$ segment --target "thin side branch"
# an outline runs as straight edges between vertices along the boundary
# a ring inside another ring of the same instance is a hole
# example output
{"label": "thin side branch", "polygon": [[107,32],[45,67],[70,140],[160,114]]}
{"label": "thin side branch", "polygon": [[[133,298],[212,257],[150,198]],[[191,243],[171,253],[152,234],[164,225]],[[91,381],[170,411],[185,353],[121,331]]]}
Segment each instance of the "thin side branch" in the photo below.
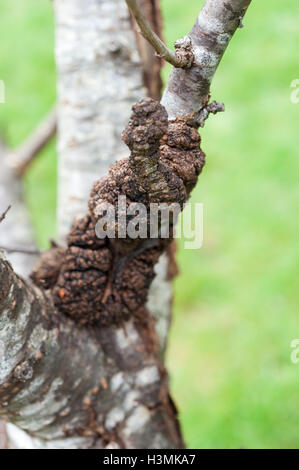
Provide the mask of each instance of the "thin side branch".
{"label": "thin side branch", "polygon": [[15,150],[8,153],[8,163],[14,170],[19,178],[22,177],[38,153],[44,148],[51,138],[55,135],[57,126],[57,111],[55,104],[46,117],[39,123],[37,127],[24,143],[22,143],[20,147]]}
{"label": "thin side branch", "polygon": [[176,52],[171,51],[152,29],[149,23],[143,14],[136,0],[125,0],[140,29],[140,31],[143,36],[152,46],[158,55],[160,57],[177,68],[189,68],[192,64],[193,58],[191,38],[186,37],[180,40],[175,43]]}
{"label": "thin side branch", "polygon": [[[34,247],[35,243],[34,237],[28,213],[24,203],[22,182],[17,178],[15,173],[9,165],[9,150],[4,144],[0,142],[0,160],[1,164],[0,177],[0,197],[2,209],[11,205],[11,211],[5,221],[6,222],[1,224],[0,235],[0,246],[26,247]],[[31,271],[36,261],[34,256],[18,252],[9,255],[9,259],[17,273],[26,277]]]}
{"label": "thin side branch", "polygon": [[[160,101],[163,84],[161,77],[161,69],[164,62],[155,52],[151,45],[140,33],[140,29],[133,15],[130,15],[130,17],[136,39],[136,43],[140,57],[143,75],[143,81],[148,93],[148,96],[156,100]],[[154,31],[162,41],[163,39],[162,30],[163,26],[162,15],[160,5],[160,0],[139,0],[139,5],[143,13]]]}
{"label": "thin side branch", "polygon": [[11,208],[11,205],[9,205],[5,211],[0,215],[0,223],[4,220],[8,212]]}
{"label": "thin side branch", "polygon": [[225,108],[224,103],[221,103],[214,100],[210,103],[203,107],[199,112],[194,115],[195,120],[198,127],[204,127],[205,122],[208,118],[210,114],[216,114],[219,112],[224,112]]}
{"label": "thin side branch", "polygon": [[[21,253],[31,255],[38,255],[42,254],[42,251],[32,248],[15,247],[5,246],[0,246],[0,250],[4,251],[7,253]],[[1,219],[0,221],[1,223]]]}

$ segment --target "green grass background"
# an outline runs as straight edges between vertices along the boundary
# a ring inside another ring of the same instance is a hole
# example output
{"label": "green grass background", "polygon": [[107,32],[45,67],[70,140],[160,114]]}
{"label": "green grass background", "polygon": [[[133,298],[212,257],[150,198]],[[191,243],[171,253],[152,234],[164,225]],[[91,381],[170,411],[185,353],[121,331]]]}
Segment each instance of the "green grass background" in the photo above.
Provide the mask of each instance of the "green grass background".
{"label": "green grass background", "polygon": [[[226,112],[210,118],[203,132],[203,147],[207,155],[207,163],[191,201],[204,202],[204,245],[199,251],[184,250],[184,240],[180,242],[178,257],[180,275],[175,282],[174,318],[167,360],[171,377],[172,390],[179,408],[187,446],[197,448],[267,447],[299,448],[299,366],[290,362],[291,340],[299,337],[299,245],[298,124],[299,106],[290,102],[291,81],[299,77],[298,50],[299,36],[298,21],[299,7],[298,0],[253,0],[244,22],[245,27],[237,32],[220,66],[212,88],[212,97],[226,103]],[[17,145],[29,133],[55,100],[55,68],[53,54],[53,19],[51,2],[44,0],[0,0],[0,78],[6,82],[7,103],[0,105],[0,130],[10,145]],[[26,197],[40,246],[46,246],[48,238],[55,233],[55,206],[56,162],[55,141],[39,155],[26,176]],[[188,32],[202,3],[197,0],[162,0],[165,22],[165,36],[169,45]],[[167,66],[163,74],[166,79],[169,70]]]}

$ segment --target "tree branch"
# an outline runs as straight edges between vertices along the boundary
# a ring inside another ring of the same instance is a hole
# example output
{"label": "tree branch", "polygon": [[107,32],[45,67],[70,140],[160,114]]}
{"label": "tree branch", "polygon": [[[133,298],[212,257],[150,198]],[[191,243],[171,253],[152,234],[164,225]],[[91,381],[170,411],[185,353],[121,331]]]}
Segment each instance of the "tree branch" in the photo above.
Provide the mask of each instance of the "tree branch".
{"label": "tree branch", "polygon": [[0,223],[4,220],[8,212],[11,208],[11,205],[9,205],[5,211],[0,215]]}
{"label": "tree branch", "polygon": [[[68,238],[68,250],[60,253],[57,274],[48,286],[47,294],[19,279],[0,253],[0,342],[1,348],[0,375],[0,415],[38,439],[34,445],[45,446],[48,439],[54,447],[84,446],[89,448],[111,446],[130,448],[174,448],[183,446],[174,406],[168,392],[167,375],[159,355],[159,343],[153,319],[144,307],[157,261],[172,239],[172,230],[168,238],[147,239],[125,238],[97,238],[94,226],[101,217],[96,213],[101,201],[114,203],[117,208],[118,195],[124,195],[137,202],[141,198],[149,209],[152,202],[169,204],[176,201],[182,204],[187,200],[204,163],[204,155],[200,148],[200,137],[192,124],[184,120],[169,125],[166,110],[159,103],[147,98],[134,105],[131,118],[122,136],[131,151],[130,158],[112,165],[109,176],[94,183],[89,202],[90,214],[83,219],[76,220]],[[48,276],[48,266],[51,261],[48,256],[40,272]],[[35,279],[42,287],[45,279],[36,275]],[[145,223],[150,226],[150,213],[146,213]],[[58,309],[54,311],[51,298]],[[105,296],[108,283],[110,288]]]}
{"label": "tree branch", "polygon": [[[16,176],[15,173],[9,165],[7,155],[9,151],[3,143],[0,147],[0,163],[1,167],[0,176],[0,199],[2,207],[6,207],[11,205],[11,210],[10,215],[1,226],[0,231],[0,246],[15,246],[22,250],[34,246],[34,238],[27,210],[23,200],[23,191],[22,184]],[[36,257],[21,252],[9,254],[9,259],[12,263],[16,272],[26,277],[31,271],[36,261]]]}
{"label": "tree branch", "polygon": [[189,35],[191,39],[194,55],[194,60],[190,69],[186,70],[174,68],[172,71],[161,101],[167,110],[170,119],[173,120],[180,116],[197,113],[208,103],[211,83],[212,79],[224,53],[234,33],[240,25],[240,20],[244,15],[252,0],[206,0],[204,5]]}
{"label": "tree branch", "polygon": [[46,117],[40,122],[35,130],[21,146],[14,150],[8,151],[8,155],[7,158],[9,166],[13,168],[19,178],[23,177],[24,174],[36,156],[55,134],[57,126],[57,108],[55,104]]}
{"label": "tree branch", "polygon": [[10,246],[6,246],[0,245],[0,250],[2,250],[6,252],[7,253],[19,253],[31,255],[38,255],[42,254],[42,251],[34,248],[16,247]]}
{"label": "tree branch", "polygon": [[143,36],[152,46],[158,55],[159,56],[177,68],[189,68],[191,65],[194,57],[192,51],[191,42],[188,37],[183,38],[175,43],[176,52],[174,52],[169,49],[152,29],[149,23],[143,14],[136,0],[125,0],[140,29],[140,31]]}
{"label": "tree branch", "polygon": [[[133,15],[131,15],[132,24],[135,35],[137,45],[141,60],[144,84],[148,92],[148,96],[160,102],[163,84],[161,77],[161,69],[163,65],[163,61],[155,52],[151,45],[140,33],[140,29]],[[162,39],[162,25],[163,27],[162,15],[160,5],[160,0],[138,0],[141,9],[155,33]]]}
{"label": "tree branch", "polygon": [[55,311],[50,300],[41,290],[26,283],[14,274],[10,265],[0,253],[0,415],[27,431],[32,438],[32,446],[56,448],[97,448],[101,447],[132,448],[175,448],[183,445],[176,423],[175,411],[168,395],[167,374],[158,357],[158,350],[152,323],[144,320],[131,319],[119,327],[110,327],[98,329],[80,328],[71,320]]}

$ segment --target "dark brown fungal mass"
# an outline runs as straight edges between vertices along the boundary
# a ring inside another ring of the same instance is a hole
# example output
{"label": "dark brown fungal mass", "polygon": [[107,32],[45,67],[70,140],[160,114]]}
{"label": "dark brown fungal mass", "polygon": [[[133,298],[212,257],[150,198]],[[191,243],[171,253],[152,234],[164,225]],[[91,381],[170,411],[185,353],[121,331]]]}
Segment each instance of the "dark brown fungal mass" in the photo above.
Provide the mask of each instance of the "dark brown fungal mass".
{"label": "dark brown fungal mass", "polygon": [[65,251],[63,248],[55,247],[43,253],[30,276],[34,283],[40,287],[44,289],[49,289],[54,286],[57,281],[60,271],[64,256]]}
{"label": "dark brown fungal mass", "polygon": [[126,206],[133,202],[139,202],[144,204],[147,210],[146,221],[148,228],[150,223],[149,210],[151,203],[178,203],[182,206],[187,201],[205,162],[205,156],[200,147],[201,138],[191,120],[181,118],[173,122],[169,122],[165,108],[159,103],[147,98],[134,105],[131,118],[122,135],[131,152],[129,157],[111,166],[108,175],[94,183],[89,200],[89,215],[75,221],[67,240],[67,249],[58,255],[56,272],[51,274],[46,271],[49,264],[41,262],[33,277],[37,284],[51,289],[55,305],[62,312],[81,324],[91,324],[101,326],[117,324],[137,313],[146,302],[149,288],[155,275],[154,267],[163,251],[168,247],[172,237],[171,229],[169,239],[163,239],[158,234],[156,239],[146,238],[120,238],[119,233],[120,227],[116,224],[116,239],[99,239],[94,229],[99,218],[97,208],[108,203],[114,206],[116,219],[120,209],[118,205],[118,196],[126,196]]}

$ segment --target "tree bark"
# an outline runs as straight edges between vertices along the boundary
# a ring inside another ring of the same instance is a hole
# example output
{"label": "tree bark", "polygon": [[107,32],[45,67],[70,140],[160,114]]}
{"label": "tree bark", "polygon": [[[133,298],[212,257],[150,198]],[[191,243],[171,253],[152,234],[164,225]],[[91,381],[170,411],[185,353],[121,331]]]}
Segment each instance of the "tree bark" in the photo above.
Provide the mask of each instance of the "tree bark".
{"label": "tree bark", "polygon": [[[175,448],[183,445],[174,407],[168,393],[167,375],[159,355],[159,342],[151,318],[141,305],[135,315],[124,321],[99,328],[89,325],[81,327],[54,307],[52,298],[57,306],[57,298],[64,299],[65,291],[59,288],[59,278],[52,295],[28,284],[15,275],[9,263],[0,256],[0,408],[2,415],[30,433],[29,447],[107,448]],[[150,167],[155,170],[144,181],[149,202],[160,196],[168,202],[186,200],[205,161],[200,148],[200,138],[195,130],[197,115],[208,101],[209,89],[208,84],[192,88],[193,79],[204,80],[205,54],[198,59],[198,48],[208,47],[200,33],[191,34],[196,59],[185,80],[190,86],[191,100],[185,87],[176,88],[174,77],[179,70],[173,73],[163,99],[172,120],[183,115],[183,119],[178,119],[166,127],[167,115],[163,107],[150,101],[144,101],[135,106],[133,114],[124,134],[124,138],[131,151],[130,158],[110,170],[110,185],[116,184],[121,167],[125,169],[135,182],[131,188],[120,182],[126,190],[143,191],[140,175]],[[211,38],[215,39],[216,57],[221,56],[218,50],[219,34],[231,35],[241,16],[250,1],[230,0],[224,4],[230,13],[221,20],[220,0],[206,0],[204,13]],[[65,262],[71,271],[82,270],[81,257],[88,268],[89,244],[83,247],[80,257],[74,241],[81,222],[77,221],[70,238]],[[146,246],[141,246],[136,252],[132,247],[125,257],[117,259],[119,280],[127,286],[128,280],[121,276],[124,264],[136,261],[138,271]],[[92,218],[97,198],[103,195],[109,200],[112,196],[106,185],[107,178],[100,181],[94,186],[89,203]],[[187,181],[176,159],[181,156],[195,162],[188,169]],[[87,147],[92,150],[89,123],[80,134],[76,128],[76,137],[87,141]],[[80,12],[79,0],[69,0],[61,6],[66,15],[71,3],[75,3],[77,16]],[[163,244],[157,248],[151,245],[152,261],[165,249]],[[101,2],[93,0],[85,11],[95,13]],[[69,224],[79,210],[75,214],[65,213]],[[68,271],[61,269],[59,275],[68,279]],[[76,76],[68,76],[69,83],[76,83]],[[99,271],[104,271],[101,251]],[[90,115],[85,113],[85,119],[79,119],[80,127]],[[71,143],[66,139],[67,154],[72,151],[67,146]],[[144,124],[149,119],[150,133]],[[141,141],[134,140],[135,130]],[[56,7],[62,4],[62,0],[56,0]],[[64,90],[70,101],[74,98]],[[73,143],[80,147],[81,139]],[[154,140],[153,149],[148,144]],[[81,155],[77,148],[77,158]]]}
{"label": "tree bark", "polygon": [[57,114],[56,109],[56,105],[54,105],[45,118],[39,123],[37,127],[27,139],[16,149],[9,152],[9,164],[19,178],[22,178],[34,159],[51,139],[56,133]]}
{"label": "tree bark", "polygon": [[159,359],[153,326],[149,323],[141,324],[130,320],[118,328],[80,328],[70,319],[56,311],[43,291],[31,286],[14,274],[10,264],[0,256],[0,272],[0,414],[13,423],[30,434],[32,448],[101,448],[106,447],[145,448],[181,447],[182,443],[172,403],[168,396],[167,374]]}
{"label": "tree bark", "polygon": [[[81,2],[72,0],[67,2],[56,1],[55,6],[57,23],[56,34],[56,53],[59,76],[58,140],[59,152],[58,222],[60,243],[64,243],[66,234],[75,218],[86,212],[88,194],[94,179],[106,173],[109,166],[126,151],[119,135],[129,115],[131,105],[147,93],[157,97],[161,90],[160,66],[161,62],[144,42],[138,42],[139,50],[136,45],[136,40],[127,8],[122,0]],[[157,275],[152,287],[152,293],[149,297],[148,306],[157,317],[156,327],[160,334],[160,353],[164,352],[170,319],[172,292],[171,282],[169,278],[168,256],[164,254],[156,268]],[[142,4],[146,14],[158,33],[161,34],[161,17],[157,2],[151,0]],[[10,424],[8,428],[10,441],[14,445],[36,446],[28,436]]]}
{"label": "tree bark", "polygon": [[129,116],[131,105],[146,94],[142,78],[141,63],[130,21],[127,6],[123,0],[54,0],[56,23],[56,57],[58,76],[58,94],[59,98],[58,121],[59,140],[58,145],[59,160],[58,177],[58,228],[60,241],[65,242],[65,238],[75,218],[86,214],[88,196],[94,180],[107,173],[110,164],[126,155],[126,149],[120,138],[121,132]]}
{"label": "tree bark", "polygon": [[[90,190],[95,180],[106,174],[111,164],[127,155],[127,150],[121,139],[121,133],[129,117],[132,104],[147,95],[155,97],[161,93],[161,83],[160,73],[161,61],[156,58],[142,39],[136,40],[127,6],[124,0],[54,0],[56,23],[56,57],[58,76],[58,95],[59,101],[58,116],[58,230],[60,243],[65,245],[65,239],[74,220],[86,213]],[[156,278],[153,283],[149,294],[147,307],[157,320],[156,327],[159,334],[161,356],[165,351],[171,315],[171,308],[173,292],[169,266],[170,252],[163,255],[156,267]],[[161,15],[158,0],[142,0],[141,5],[146,15],[158,34],[161,34]]]}
{"label": "tree bark", "polygon": [[[156,100],[161,100],[162,82],[160,71],[162,66],[162,59],[155,55],[151,46],[145,38],[140,33],[139,28],[134,18],[132,18],[132,22],[139,52],[141,59],[144,83],[148,91],[148,96]],[[160,0],[139,0],[140,7],[144,15],[147,19],[153,30],[161,39],[162,36],[162,17],[160,7]]]}
{"label": "tree bark", "polygon": [[242,20],[251,0],[206,0],[204,5],[189,35],[192,41],[193,51],[195,57],[193,65],[189,70],[173,68],[163,96],[161,102],[167,110],[169,119],[175,119],[180,116],[187,115],[199,112],[209,99],[210,87],[212,79],[227,47],[232,37],[236,31],[242,24]]}
{"label": "tree bark", "polygon": [[[7,148],[4,143],[0,140],[0,160],[1,164],[0,183],[0,190],[1,210],[11,205],[11,212],[3,222],[0,228],[0,248],[6,248],[6,253],[16,272],[26,278],[31,272],[38,259],[37,254],[29,253],[30,249],[33,251],[36,250],[34,236],[28,212],[24,202],[23,193],[23,185],[20,178],[39,151],[47,142],[52,135],[56,126],[55,119],[53,111],[49,116],[26,141],[17,149],[13,151]],[[0,449],[6,447],[7,442],[4,422],[0,422]],[[10,247],[12,250],[8,252],[6,247]]]}
{"label": "tree bark", "polygon": [[[0,214],[11,204],[11,208],[5,219],[0,226],[0,247],[7,246],[22,248],[26,249],[30,247],[34,248],[35,244],[33,232],[26,207],[23,198],[23,189],[22,182],[17,178],[15,173],[10,165],[9,155],[10,153],[3,143],[0,143],[0,162],[1,166],[0,179],[0,199],[1,203]],[[12,253],[8,254],[8,258],[13,265],[16,272],[21,275],[28,276],[37,260],[37,256],[26,253],[18,252],[20,253]]]}

